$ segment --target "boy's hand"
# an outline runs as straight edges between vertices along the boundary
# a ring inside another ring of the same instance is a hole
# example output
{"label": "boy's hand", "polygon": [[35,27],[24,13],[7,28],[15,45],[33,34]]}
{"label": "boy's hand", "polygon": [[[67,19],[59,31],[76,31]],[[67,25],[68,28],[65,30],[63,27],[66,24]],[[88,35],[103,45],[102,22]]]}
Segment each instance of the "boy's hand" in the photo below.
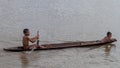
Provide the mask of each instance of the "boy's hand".
{"label": "boy's hand", "polygon": [[39,38],[38,34],[36,37],[35,35],[35,39],[38,39]]}

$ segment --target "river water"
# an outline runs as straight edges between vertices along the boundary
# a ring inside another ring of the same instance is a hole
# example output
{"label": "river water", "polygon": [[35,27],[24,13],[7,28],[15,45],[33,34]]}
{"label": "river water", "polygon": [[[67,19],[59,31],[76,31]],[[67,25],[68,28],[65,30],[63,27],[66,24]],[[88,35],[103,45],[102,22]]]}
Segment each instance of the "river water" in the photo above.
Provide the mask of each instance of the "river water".
{"label": "river water", "polygon": [[[0,0],[0,68],[120,68],[120,64],[119,66],[120,60],[120,41],[119,43],[120,37],[120,33],[119,29],[120,21],[120,11],[119,13],[120,7],[120,1],[118,0]],[[23,33],[22,32],[24,28],[29,28],[31,32],[31,37],[35,35],[38,30],[40,31],[40,36],[41,44],[50,43],[58,43],[70,41],[80,41],[97,40],[101,39],[105,36],[107,31],[111,31],[113,33],[113,37],[118,39],[118,41],[112,44],[110,44],[102,46],[86,47],[82,48],[73,48],[57,50],[38,51],[30,53],[29,55],[24,52],[7,52],[3,51],[3,48],[18,46],[22,46],[21,40],[22,40]]]}

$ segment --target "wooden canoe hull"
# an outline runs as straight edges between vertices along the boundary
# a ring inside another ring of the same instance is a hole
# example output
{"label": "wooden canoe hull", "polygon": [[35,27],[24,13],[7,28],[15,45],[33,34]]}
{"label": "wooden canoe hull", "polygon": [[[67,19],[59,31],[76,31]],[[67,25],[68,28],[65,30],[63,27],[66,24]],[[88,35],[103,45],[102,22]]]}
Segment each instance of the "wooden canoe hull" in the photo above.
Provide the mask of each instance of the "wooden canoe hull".
{"label": "wooden canoe hull", "polygon": [[[43,50],[56,49],[70,48],[73,47],[82,47],[91,46],[98,45],[102,45],[110,43],[117,41],[116,39],[111,39],[111,40],[107,42],[95,41],[83,41],[73,42],[63,43],[49,44],[44,44],[43,46],[47,47],[45,48],[39,48],[35,49],[35,51],[39,50]],[[22,46],[18,46],[20,47],[14,47],[6,48],[2,49],[6,51],[17,52],[26,51],[30,51],[31,49],[24,50]]]}

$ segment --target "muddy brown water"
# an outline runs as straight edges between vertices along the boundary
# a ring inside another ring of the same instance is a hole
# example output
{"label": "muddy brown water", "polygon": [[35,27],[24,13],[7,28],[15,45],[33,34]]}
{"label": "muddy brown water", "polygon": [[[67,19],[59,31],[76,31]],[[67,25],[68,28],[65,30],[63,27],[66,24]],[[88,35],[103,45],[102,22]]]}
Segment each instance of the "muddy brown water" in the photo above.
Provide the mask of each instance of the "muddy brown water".
{"label": "muddy brown water", "polygon": [[[120,1],[118,0],[0,0],[0,68],[120,68],[120,64],[119,66],[120,60],[120,41],[119,43],[120,37],[120,30],[119,32],[120,26],[119,28],[120,22],[120,14],[119,9]],[[40,32],[40,44],[51,43],[59,43],[71,41],[82,41],[95,40],[99,40],[103,38],[106,34],[107,31],[111,31],[113,33],[113,37],[117,39],[118,41],[114,43],[101,46],[83,47],[77,48],[73,48],[54,50],[39,51],[35,51],[28,55],[26,52],[9,52],[3,51],[3,48],[18,46],[22,45],[21,41],[23,36],[22,31],[25,28],[29,28],[31,32],[31,37],[35,35],[36,35],[38,29]]]}

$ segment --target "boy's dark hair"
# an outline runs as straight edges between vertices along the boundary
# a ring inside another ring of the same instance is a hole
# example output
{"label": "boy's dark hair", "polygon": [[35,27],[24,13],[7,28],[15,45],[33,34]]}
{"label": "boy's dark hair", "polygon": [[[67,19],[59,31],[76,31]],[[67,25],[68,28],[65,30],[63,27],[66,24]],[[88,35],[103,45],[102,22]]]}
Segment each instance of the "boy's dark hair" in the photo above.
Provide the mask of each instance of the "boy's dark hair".
{"label": "boy's dark hair", "polygon": [[107,32],[107,36],[113,34],[111,32]]}
{"label": "boy's dark hair", "polygon": [[28,32],[30,30],[28,29],[27,28],[23,30],[23,32],[24,34]]}

